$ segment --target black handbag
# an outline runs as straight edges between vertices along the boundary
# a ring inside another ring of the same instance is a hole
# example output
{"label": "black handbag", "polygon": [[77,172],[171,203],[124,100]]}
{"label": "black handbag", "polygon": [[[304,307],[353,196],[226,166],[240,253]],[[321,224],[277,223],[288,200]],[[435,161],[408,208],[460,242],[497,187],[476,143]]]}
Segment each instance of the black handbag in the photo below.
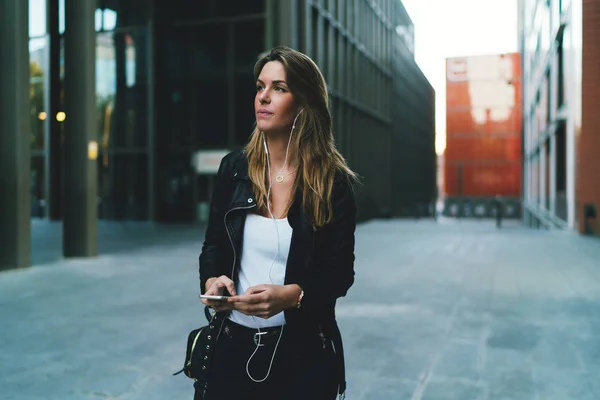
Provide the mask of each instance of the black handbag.
{"label": "black handbag", "polygon": [[177,375],[183,372],[187,377],[194,380],[196,390],[201,390],[206,391],[208,384],[208,376],[213,354],[217,339],[224,322],[224,318],[215,312],[211,314],[210,309],[207,305],[205,308],[205,315],[208,321],[208,325],[192,330],[188,336],[184,364],[183,368],[172,375]]}

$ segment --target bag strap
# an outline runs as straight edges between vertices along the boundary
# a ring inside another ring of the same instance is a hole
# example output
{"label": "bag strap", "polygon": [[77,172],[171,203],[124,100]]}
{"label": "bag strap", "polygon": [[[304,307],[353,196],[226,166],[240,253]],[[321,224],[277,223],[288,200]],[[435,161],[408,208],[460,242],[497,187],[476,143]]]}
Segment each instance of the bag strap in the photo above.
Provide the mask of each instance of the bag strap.
{"label": "bag strap", "polygon": [[[206,318],[209,323],[212,322],[216,313],[212,308],[207,305],[206,304],[204,310],[205,316]],[[212,314],[211,311],[211,310],[213,310]]]}

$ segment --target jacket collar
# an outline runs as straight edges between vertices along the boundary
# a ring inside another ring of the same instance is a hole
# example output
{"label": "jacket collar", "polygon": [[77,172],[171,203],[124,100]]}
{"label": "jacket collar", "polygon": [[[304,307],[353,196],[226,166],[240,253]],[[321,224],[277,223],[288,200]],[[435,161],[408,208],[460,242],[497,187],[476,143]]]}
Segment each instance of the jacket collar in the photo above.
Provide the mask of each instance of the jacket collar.
{"label": "jacket collar", "polygon": [[[245,181],[244,184],[234,196],[230,205],[230,208],[250,208],[249,206],[256,204],[256,198],[252,190],[248,170],[248,161],[246,151],[242,150],[239,155],[235,158],[231,172],[231,180],[238,180]],[[288,218],[291,224],[292,223],[301,218],[306,218],[301,208],[302,200],[302,191],[298,189],[294,195],[294,200],[288,212]],[[306,223],[310,225],[307,219]]]}
{"label": "jacket collar", "polygon": [[248,161],[246,151],[242,150],[239,155],[235,160],[233,167],[231,170],[231,179],[234,180],[238,179],[243,180],[249,180],[248,167]]}

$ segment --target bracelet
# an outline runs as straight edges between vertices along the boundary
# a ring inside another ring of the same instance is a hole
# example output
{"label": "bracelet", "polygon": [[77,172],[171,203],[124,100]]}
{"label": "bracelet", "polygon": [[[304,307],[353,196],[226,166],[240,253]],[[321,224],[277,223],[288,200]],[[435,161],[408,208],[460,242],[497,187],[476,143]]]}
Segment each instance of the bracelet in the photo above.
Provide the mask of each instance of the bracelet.
{"label": "bracelet", "polygon": [[302,289],[301,292],[299,296],[297,301],[296,308],[300,308],[301,307],[301,303],[304,296],[304,292]]}

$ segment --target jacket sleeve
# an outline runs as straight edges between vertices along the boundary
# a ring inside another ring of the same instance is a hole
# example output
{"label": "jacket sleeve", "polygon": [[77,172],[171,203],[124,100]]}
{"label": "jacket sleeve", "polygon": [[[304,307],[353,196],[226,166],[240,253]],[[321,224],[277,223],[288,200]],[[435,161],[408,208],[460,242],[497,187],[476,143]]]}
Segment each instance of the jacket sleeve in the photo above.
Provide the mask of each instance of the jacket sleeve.
{"label": "jacket sleeve", "polygon": [[221,162],[215,181],[212,196],[208,223],[202,248],[199,259],[200,292],[204,295],[206,282],[209,278],[220,276],[219,259],[220,250],[219,248],[225,230],[224,219],[225,210],[226,206],[225,201],[225,194],[227,178],[225,170],[226,159],[224,158]]}
{"label": "jacket sleeve", "polygon": [[355,240],[356,216],[356,204],[353,190],[348,179],[343,179],[334,186],[333,201],[333,207],[334,217],[332,222],[322,228],[321,237],[322,242],[319,246],[317,252],[318,253],[314,273],[309,274],[299,285],[304,290],[304,296],[302,300],[302,308],[308,310],[322,307],[334,302],[337,298],[345,296],[347,292],[354,282]]}

